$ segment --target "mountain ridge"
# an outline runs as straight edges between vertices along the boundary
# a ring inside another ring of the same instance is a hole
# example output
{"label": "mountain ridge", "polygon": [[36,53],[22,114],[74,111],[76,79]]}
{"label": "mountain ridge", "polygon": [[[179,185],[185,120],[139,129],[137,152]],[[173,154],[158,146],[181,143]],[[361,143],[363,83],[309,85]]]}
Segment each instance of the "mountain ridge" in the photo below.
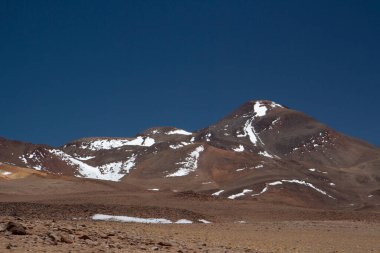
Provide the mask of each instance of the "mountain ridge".
{"label": "mountain ridge", "polygon": [[72,141],[62,146],[57,147],[0,139],[0,162],[66,176],[115,181],[142,186],[180,191],[191,191],[233,199],[241,198],[284,201],[284,197],[307,205],[306,197],[310,198],[319,204],[330,204],[341,205],[349,202],[378,201],[380,185],[379,168],[376,161],[380,158],[380,149],[369,143],[344,135],[311,117],[303,113],[267,100],[252,100],[244,104],[217,122],[205,128],[191,132],[174,127],[151,127],[131,137],[87,137]]}

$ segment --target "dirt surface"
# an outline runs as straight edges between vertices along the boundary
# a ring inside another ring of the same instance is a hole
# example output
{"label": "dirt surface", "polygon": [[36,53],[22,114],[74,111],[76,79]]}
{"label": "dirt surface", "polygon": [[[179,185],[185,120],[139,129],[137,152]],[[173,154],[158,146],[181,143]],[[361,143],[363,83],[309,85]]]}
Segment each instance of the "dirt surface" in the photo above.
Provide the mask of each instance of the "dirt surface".
{"label": "dirt surface", "polygon": [[[193,192],[151,191],[124,184],[92,180],[65,179],[30,176],[23,179],[0,181],[0,252],[178,252],[298,252],[380,252],[380,208],[375,205],[350,205],[334,208],[315,209],[286,205],[282,203],[265,200],[231,200]],[[91,220],[94,214],[118,215],[145,218],[165,218],[174,222],[181,219],[191,220],[194,224],[141,224]],[[202,218],[213,223],[207,224],[199,223]]]}
{"label": "dirt surface", "polygon": [[270,252],[380,252],[380,227],[378,223],[342,221],[324,221],[258,222],[243,224],[228,223],[214,224],[170,224],[152,225],[111,222],[78,221],[27,219],[23,219],[11,217],[1,217],[0,222],[3,227],[11,220],[21,223],[26,227],[27,235],[12,235],[9,231],[1,232],[0,243],[1,252],[137,252]]}
{"label": "dirt surface", "polygon": [[[99,193],[71,195],[59,195],[55,198],[50,195],[18,195],[10,202],[11,196],[6,194],[0,195],[0,232],[0,252],[157,252],[327,252],[380,252],[380,213],[374,208],[367,208],[339,210],[319,210],[250,201],[200,198],[197,194],[136,192],[132,194],[120,193]],[[120,215],[148,218],[165,218],[174,221],[181,219],[191,220],[195,224],[141,224],[91,220],[92,215],[97,214]],[[6,229],[8,222],[14,222],[25,228],[26,235],[15,235]],[[210,224],[201,224],[198,219],[204,219],[213,222]]]}

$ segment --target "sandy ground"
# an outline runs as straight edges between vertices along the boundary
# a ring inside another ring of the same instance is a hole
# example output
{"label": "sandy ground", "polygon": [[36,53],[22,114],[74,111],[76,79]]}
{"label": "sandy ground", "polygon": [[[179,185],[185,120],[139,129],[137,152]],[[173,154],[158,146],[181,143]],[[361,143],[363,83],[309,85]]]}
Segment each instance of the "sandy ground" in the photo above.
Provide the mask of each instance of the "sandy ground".
{"label": "sandy ground", "polygon": [[[262,201],[221,199],[190,193],[135,191],[131,189],[102,183],[84,182],[77,183],[60,181],[34,180],[0,182],[0,252],[178,252],[257,252],[261,253],[276,252],[376,252],[380,252],[380,212],[378,206],[343,206],[338,209],[310,209]],[[149,218],[165,218],[174,221],[181,219],[187,219],[197,222],[200,218],[213,222],[209,224],[144,224],[98,221],[92,221],[91,216],[98,214],[121,215]],[[25,235],[14,235],[7,227],[11,221],[25,228]]]}
{"label": "sandy ground", "polygon": [[[15,220],[26,227],[28,235],[11,235],[6,232],[1,232],[0,243],[0,252],[11,252],[153,252],[157,251],[166,252],[380,252],[380,227],[378,223],[339,221],[308,221],[276,222],[259,222],[243,224],[226,223],[220,224],[139,224],[114,222],[70,221],[34,220],[17,219]],[[7,221],[15,219],[14,217],[1,217],[1,224],[5,225]],[[61,236],[68,238],[68,242],[61,242]]]}

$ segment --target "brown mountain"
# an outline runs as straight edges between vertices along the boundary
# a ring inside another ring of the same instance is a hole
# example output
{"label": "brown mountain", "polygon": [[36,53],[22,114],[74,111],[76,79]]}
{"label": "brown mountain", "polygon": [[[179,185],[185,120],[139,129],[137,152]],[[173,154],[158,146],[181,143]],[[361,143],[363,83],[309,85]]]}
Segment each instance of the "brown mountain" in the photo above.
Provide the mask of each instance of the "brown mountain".
{"label": "brown mountain", "polygon": [[[0,163],[29,168],[44,172],[68,176],[116,181],[148,189],[155,189],[171,191],[192,191],[212,196],[233,199],[247,199],[278,202],[307,206],[329,205],[334,206],[348,206],[360,203],[370,205],[380,202],[380,149],[367,143],[342,134],[302,113],[269,101],[260,100],[248,102],[220,121],[208,127],[192,133],[172,127],[160,127],[148,129],[132,138],[83,138],[57,148],[45,145],[37,145],[0,138]],[[12,171],[0,170],[0,180],[6,180]]]}

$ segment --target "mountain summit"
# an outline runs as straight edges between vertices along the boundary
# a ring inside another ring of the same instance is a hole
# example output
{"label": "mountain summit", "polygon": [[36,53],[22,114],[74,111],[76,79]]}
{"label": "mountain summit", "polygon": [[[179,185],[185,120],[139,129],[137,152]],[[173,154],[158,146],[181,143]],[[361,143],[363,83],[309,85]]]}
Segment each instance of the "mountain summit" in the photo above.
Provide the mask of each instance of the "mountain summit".
{"label": "mountain summit", "polygon": [[131,138],[85,138],[71,142],[59,148],[0,139],[0,162],[15,166],[31,168],[35,170],[61,175],[93,179],[117,181],[136,185],[175,191],[193,191],[214,196],[236,199],[242,198],[292,203],[299,205],[349,205],[353,203],[364,203],[380,200],[380,150],[369,144],[342,134],[304,114],[271,101],[257,100],[245,103],[231,114],[212,125],[198,131],[192,132],[172,127],[159,127],[149,129]]}

